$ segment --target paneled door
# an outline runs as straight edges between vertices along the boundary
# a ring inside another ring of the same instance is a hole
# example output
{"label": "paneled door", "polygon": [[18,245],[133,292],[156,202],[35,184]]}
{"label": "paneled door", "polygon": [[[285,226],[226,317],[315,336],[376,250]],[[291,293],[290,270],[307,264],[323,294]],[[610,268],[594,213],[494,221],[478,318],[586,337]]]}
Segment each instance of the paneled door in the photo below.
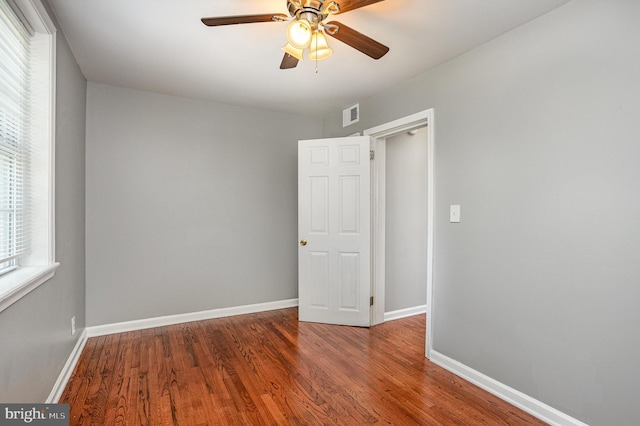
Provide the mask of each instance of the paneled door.
{"label": "paneled door", "polygon": [[371,215],[370,136],[298,141],[298,216],[299,238],[298,244],[299,282],[299,321],[370,327],[371,265]]}

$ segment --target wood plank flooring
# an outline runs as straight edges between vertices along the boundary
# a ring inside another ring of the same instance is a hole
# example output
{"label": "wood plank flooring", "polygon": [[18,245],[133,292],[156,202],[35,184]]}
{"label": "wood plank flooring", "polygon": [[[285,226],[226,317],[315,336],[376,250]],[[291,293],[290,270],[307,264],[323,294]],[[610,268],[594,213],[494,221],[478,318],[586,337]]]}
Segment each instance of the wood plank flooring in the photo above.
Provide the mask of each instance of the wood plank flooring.
{"label": "wood plank flooring", "polygon": [[370,329],[297,322],[297,308],[282,310],[168,326],[89,339],[60,401],[71,405],[71,425],[355,425],[376,424],[399,425],[540,425],[544,423],[424,359],[425,333],[425,315],[391,321]]}

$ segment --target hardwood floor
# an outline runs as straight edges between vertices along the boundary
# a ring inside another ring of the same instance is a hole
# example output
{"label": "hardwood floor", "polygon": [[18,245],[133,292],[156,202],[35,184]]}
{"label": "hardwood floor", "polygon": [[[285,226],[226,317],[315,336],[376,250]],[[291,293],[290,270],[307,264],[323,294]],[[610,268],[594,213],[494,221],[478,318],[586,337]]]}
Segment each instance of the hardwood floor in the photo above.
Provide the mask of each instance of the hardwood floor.
{"label": "hardwood floor", "polygon": [[409,425],[540,425],[544,423],[424,359],[425,333],[425,315],[391,321],[370,329],[297,322],[297,308],[282,310],[168,326],[89,339],[60,401],[71,405],[71,425],[359,425],[368,424]]}

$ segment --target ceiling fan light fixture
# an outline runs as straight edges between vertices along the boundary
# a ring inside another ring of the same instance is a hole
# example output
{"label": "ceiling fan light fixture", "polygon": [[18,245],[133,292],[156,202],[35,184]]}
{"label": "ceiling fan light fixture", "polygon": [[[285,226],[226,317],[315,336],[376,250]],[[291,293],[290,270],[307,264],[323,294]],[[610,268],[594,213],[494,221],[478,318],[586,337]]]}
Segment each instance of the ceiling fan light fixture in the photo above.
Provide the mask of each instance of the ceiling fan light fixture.
{"label": "ceiling fan light fixture", "polygon": [[303,60],[303,53],[304,49],[297,48],[289,43],[286,44],[286,45],[282,47],[282,50],[293,57],[301,61]]}
{"label": "ceiling fan light fixture", "polygon": [[321,60],[325,59],[329,57],[333,54],[333,50],[329,46],[325,36],[321,31],[317,31],[313,34],[310,45],[310,50],[308,56],[310,60]]}
{"label": "ceiling fan light fixture", "polygon": [[296,48],[300,49],[304,49],[308,47],[312,37],[312,30],[310,22],[306,19],[299,19],[293,21],[288,24],[286,31],[286,37],[290,45]]}

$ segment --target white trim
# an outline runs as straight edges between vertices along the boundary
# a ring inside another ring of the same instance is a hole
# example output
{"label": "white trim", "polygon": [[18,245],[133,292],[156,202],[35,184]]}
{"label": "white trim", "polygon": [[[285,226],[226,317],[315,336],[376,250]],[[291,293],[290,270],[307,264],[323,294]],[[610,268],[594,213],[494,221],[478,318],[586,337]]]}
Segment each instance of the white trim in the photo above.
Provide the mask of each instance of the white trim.
{"label": "white trim", "polygon": [[59,375],[52,389],[52,390],[45,403],[57,403],[61,397],[80,357],[88,339],[86,328],[80,336]]}
{"label": "white trim", "polygon": [[429,118],[433,119],[433,109],[429,109],[392,121],[363,131],[363,134],[376,138],[381,139],[394,136],[400,133],[417,129],[432,124]]}
{"label": "white trim", "polygon": [[[428,184],[427,238],[427,281],[426,308],[427,318],[425,356],[429,359],[433,346],[433,275],[434,235],[435,187],[434,183],[435,157],[435,134],[434,109],[432,108],[411,115],[364,131],[363,134],[376,138],[376,150],[384,149],[385,139],[398,134],[427,126],[428,160]],[[380,312],[384,313],[384,265],[374,265],[374,274],[381,274],[373,277],[375,303],[373,313],[379,317],[372,319],[372,323],[377,320],[381,323]],[[375,262],[380,263],[384,262],[384,245],[382,240],[379,244],[374,241],[373,249],[374,253],[373,257]],[[384,236],[383,225],[379,219],[374,219],[374,240],[376,234]],[[383,170],[377,169],[376,176],[381,179],[380,174]],[[385,217],[382,212],[378,212],[373,215]],[[379,164],[375,160],[372,167],[378,168]],[[376,308],[375,304],[382,304],[382,308]],[[380,201],[374,201],[375,205],[380,206]],[[374,190],[373,197],[379,196]]]}
{"label": "white trim", "polygon": [[49,52],[50,56],[49,67],[49,109],[48,119],[49,121],[47,139],[49,142],[49,156],[48,161],[49,167],[48,192],[49,196],[48,209],[48,254],[50,264],[56,260],[55,251],[55,182],[56,122],[57,82],[57,30],[52,20],[48,14],[42,3],[39,1],[33,4],[41,23],[46,29],[49,35]]}
{"label": "white trim", "polygon": [[564,426],[586,426],[588,425],[542,402],[504,384],[434,350],[431,350],[431,361],[449,371],[530,414],[551,425]]}
{"label": "white trim", "polygon": [[392,311],[384,313],[384,322],[388,321],[400,319],[405,318],[416,315],[420,315],[426,313],[427,306],[424,305]]}
{"label": "white trim", "polygon": [[7,274],[0,279],[0,313],[7,308],[54,276],[56,270],[60,264],[58,263],[53,263],[49,265],[37,267],[21,267]]}
{"label": "white trim", "polygon": [[32,26],[34,31],[38,32],[55,34],[57,30],[51,18],[47,12],[46,9],[40,0],[28,0],[27,7],[21,7],[23,2],[18,2],[19,9],[25,16],[30,25]]}
{"label": "white trim", "polygon": [[86,330],[88,337],[93,337],[157,327],[210,319],[282,309],[298,306],[298,299],[292,299],[226,308],[222,308],[204,311],[137,320],[87,327]]}
{"label": "white trim", "polygon": [[372,240],[372,294],[374,298],[374,302],[371,313],[371,326],[385,322],[386,299],[385,293],[386,285],[386,234],[385,230],[386,214],[386,139],[373,139],[372,148],[375,152],[375,160],[371,166],[372,176],[371,191],[372,213],[371,217],[372,223],[372,232],[371,236]]}

